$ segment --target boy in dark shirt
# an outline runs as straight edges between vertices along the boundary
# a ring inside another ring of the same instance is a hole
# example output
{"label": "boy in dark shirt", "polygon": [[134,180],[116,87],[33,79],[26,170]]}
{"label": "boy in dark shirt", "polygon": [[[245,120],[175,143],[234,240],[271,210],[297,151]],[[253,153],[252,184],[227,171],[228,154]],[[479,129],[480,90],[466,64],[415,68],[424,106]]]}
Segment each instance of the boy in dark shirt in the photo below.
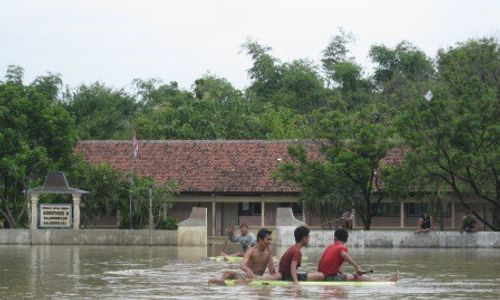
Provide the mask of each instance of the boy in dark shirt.
{"label": "boy in dark shirt", "polygon": [[301,248],[303,247],[307,247],[309,243],[309,229],[304,226],[300,226],[295,229],[294,234],[296,244],[292,246],[285,252],[281,258],[279,265],[279,272],[282,276],[282,280],[293,280],[296,285],[299,285],[299,281],[320,281],[324,279],[323,273],[318,272],[312,273],[300,273],[296,271],[301,265],[301,261],[302,257]]}

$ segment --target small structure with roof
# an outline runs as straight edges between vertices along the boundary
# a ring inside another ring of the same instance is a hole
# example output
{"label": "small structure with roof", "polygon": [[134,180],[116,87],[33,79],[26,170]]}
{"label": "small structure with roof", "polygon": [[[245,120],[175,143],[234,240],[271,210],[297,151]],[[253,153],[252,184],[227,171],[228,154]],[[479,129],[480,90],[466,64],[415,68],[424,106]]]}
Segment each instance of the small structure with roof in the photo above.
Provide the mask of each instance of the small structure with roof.
{"label": "small structure with roof", "polygon": [[38,228],[38,210],[40,195],[45,194],[71,194],[73,203],[73,229],[79,229],[80,225],[80,209],[81,195],[89,193],[86,191],[70,187],[63,172],[61,170],[56,172],[49,172],[45,179],[44,185],[41,187],[30,189],[27,191],[30,196],[31,208],[31,220],[30,229],[34,230]]}

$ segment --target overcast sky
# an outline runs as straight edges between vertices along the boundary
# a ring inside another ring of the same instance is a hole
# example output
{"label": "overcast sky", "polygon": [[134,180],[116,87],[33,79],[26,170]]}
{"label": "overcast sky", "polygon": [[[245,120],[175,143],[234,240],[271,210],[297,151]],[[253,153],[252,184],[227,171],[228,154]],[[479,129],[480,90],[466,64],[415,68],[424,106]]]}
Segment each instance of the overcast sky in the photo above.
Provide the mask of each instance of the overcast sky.
{"label": "overcast sky", "polygon": [[250,38],[273,48],[273,54],[283,61],[299,58],[307,58],[319,62],[323,50],[339,27],[354,34],[357,40],[351,48],[358,62],[369,70],[370,64],[367,55],[371,44],[384,44],[392,47],[402,40],[408,40],[433,57],[439,48],[452,46],[459,41],[486,36],[500,38],[500,1],[492,0],[449,1],[439,0],[388,1],[280,0],[179,0],[175,1],[129,0],[108,1],[104,0],[0,0],[0,74],[2,78],[8,65],[19,65],[25,69],[25,81],[30,82],[37,76],[50,72],[62,74],[64,83],[74,87],[82,83],[89,83],[100,80],[116,88],[129,87],[133,78],[161,78],[164,82],[175,81],[188,90],[194,81],[209,71],[228,80],[240,89],[250,84],[246,71],[252,61],[241,52],[241,44]]}

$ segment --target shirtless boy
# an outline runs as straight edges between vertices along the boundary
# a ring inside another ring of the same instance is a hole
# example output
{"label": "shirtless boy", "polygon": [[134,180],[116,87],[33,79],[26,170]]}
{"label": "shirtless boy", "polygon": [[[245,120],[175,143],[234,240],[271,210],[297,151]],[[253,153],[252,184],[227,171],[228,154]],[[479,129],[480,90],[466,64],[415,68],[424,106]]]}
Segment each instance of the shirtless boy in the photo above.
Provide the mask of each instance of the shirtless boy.
{"label": "shirtless boy", "polygon": [[[260,279],[271,280],[275,280],[281,277],[275,270],[271,245],[272,242],[271,231],[262,227],[257,234],[257,245],[253,247],[249,247],[240,265],[241,272],[228,271],[224,272],[221,279],[213,279],[209,280],[209,284],[225,285],[224,280],[231,279],[236,279],[240,281],[240,283],[245,283],[260,276]],[[266,269],[268,267],[270,275],[262,277]]]}

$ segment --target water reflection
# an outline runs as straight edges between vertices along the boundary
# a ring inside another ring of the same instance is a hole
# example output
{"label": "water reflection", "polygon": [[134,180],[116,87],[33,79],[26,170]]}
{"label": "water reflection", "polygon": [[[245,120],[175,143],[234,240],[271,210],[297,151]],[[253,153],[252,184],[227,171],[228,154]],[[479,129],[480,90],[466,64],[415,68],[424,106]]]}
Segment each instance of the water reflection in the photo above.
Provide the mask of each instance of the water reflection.
{"label": "water reflection", "polygon": [[[237,269],[237,264],[211,262],[204,259],[208,255],[218,254],[222,246],[217,245],[208,247],[140,247],[72,246],[0,246],[0,298],[49,298],[68,299],[78,297],[101,298],[165,298],[180,299],[201,298],[206,299],[235,298],[257,299],[280,298],[344,299],[365,297],[375,299],[400,298],[404,297],[424,299],[445,298],[468,299],[472,298],[491,299],[500,299],[500,250],[493,249],[351,249],[352,255],[364,266],[375,270],[374,279],[381,279],[399,269],[402,277],[401,283],[393,288],[364,287],[360,288],[304,287],[300,290],[288,287],[267,287],[261,288],[246,286],[229,287],[207,286],[208,279],[219,275],[222,270]],[[300,271],[314,271],[322,249],[304,249],[304,255],[311,259],[304,261]],[[286,249],[277,249],[276,253],[281,253]]]}

